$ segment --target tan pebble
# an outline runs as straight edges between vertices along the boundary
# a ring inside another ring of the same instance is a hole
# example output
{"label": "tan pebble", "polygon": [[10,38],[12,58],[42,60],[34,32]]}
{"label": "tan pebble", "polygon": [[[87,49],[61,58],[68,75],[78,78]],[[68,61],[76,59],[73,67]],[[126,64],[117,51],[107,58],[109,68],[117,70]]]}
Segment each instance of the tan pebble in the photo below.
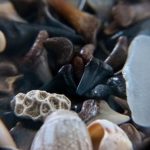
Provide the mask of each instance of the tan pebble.
{"label": "tan pebble", "polygon": [[5,50],[6,46],[6,39],[4,34],[1,30],[0,32],[0,53],[1,53]]}

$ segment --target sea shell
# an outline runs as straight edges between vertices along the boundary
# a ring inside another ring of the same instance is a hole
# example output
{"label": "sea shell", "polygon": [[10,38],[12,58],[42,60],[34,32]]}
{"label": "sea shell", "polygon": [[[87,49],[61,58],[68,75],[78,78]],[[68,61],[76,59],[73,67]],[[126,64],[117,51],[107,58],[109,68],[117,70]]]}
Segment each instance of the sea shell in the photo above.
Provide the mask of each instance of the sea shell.
{"label": "sea shell", "polygon": [[6,39],[4,34],[1,30],[0,33],[0,53],[4,51],[6,47]]}
{"label": "sea shell", "polygon": [[16,116],[25,118],[29,118],[33,120],[40,120],[44,119],[48,115],[54,111],[55,111],[58,109],[67,109],[69,110],[71,106],[71,102],[70,101],[66,96],[57,94],[54,93],[54,94],[47,93],[46,91],[34,90],[33,90],[25,94],[21,93],[17,94],[11,102],[11,105],[13,109]]}
{"label": "sea shell", "polygon": [[137,130],[132,124],[128,123],[124,124],[123,124],[120,126],[125,132],[128,136],[130,140],[131,140],[134,147],[138,147],[138,145],[142,143],[142,137],[143,139],[142,134],[143,133],[139,133],[141,132]]}
{"label": "sea shell", "polygon": [[9,132],[3,123],[1,119],[0,121],[0,147],[14,149],[12,150],[17,150],[17,149],[16,145],[11,136],[9,133]]}
{"label": "sea shell", "polygon": [[130,117],[119,113],[113,110],[107,103],[108,102],[106,102],[102,100],[100,101],[88,100],[84,102],[82,108],[81,113],[80,111],[79,116],[88,124],[89,124],[93,121],[99,119],[106,119],[116,124],[119,124],[129,121]]}
{"label": "sea shell", "polygon": [[125,132],[118,126],[115,124],[109,121],[105,120],[97,120],[93,122],[88,126],[89,134],[90,134],[93,145],[93,150],[126,150],[132,150],[133,148],[132,144]]}
{"label": "sea shell", "polygon": [[92,150],[92,146],[88,131],[85,125],[77,115],[75,112],[73,112],[66,110],[59,110],[53,113],[49,116],[47,118],[43,125],[38,132],[35,137],[31,147],[31,150]]}
{"label": "sea shell", "polygon": [[123,69],[123,74],[126,81],[127,96],[127,100],[130,108],[131,110],[133,121],[137,124],[146,127],[150,127],[150,102],[149,103],[150,91],[149,93],[150,86],[149,73],[150,67],[149,63],[150,63],[149,55],[150,53],[149,49],[150,45],[150,36],[140,35],[134,39],[130,45],[129,50],[128,58],[125,65]]}

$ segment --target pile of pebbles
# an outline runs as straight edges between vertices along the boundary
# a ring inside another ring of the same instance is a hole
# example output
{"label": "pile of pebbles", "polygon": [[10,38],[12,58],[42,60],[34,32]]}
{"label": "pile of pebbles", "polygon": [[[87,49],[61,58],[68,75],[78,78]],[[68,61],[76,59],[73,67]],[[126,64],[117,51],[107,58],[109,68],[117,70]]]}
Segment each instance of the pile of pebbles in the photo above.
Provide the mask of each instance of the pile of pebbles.
{"label": "pile of pebbles", "polygon": [[145,150],[149,148],[150,142],[150,127],[149,74],[150,20],[150,2],[147,0],[129,0],[127,1],[117,0],[34,0],[1,0],[0,3],[0,149],[5,150],[107,150]]}

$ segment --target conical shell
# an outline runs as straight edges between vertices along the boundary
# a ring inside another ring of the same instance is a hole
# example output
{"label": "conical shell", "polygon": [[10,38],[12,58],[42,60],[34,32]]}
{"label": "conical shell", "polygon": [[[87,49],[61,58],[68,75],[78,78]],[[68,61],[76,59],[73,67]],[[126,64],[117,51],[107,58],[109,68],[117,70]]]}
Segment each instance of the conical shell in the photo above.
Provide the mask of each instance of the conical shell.
{"label": "conical shell", "polygon": [[113,123],[109,121],[105,120],[97,120],[93,122],[88,126],[88,128],[91,138],[93,145],[93,150],[126,150],[131,150],[133,149],[132,144],[128,137],[125,133],[120,127]]}
{"label": "conical shell", "polygon": [[87,129],[85,125],[77,115],[76,113],[66,110],[59,110],[53,113],[49,116],[47,118],[43,125],[40,129],[36,135],[31,147],[31,150],[92,150],[92,146],[91,142]]}

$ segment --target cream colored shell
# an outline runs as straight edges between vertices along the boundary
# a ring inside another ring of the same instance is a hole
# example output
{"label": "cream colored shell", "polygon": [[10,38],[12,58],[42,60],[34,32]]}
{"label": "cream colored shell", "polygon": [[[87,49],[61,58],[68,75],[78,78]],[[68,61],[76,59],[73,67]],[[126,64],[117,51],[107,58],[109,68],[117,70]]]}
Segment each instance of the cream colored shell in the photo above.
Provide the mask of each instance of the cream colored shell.
{"label": "cream colored shell", "polygon": [[4,34],[1,30],[0,32],[0,53],[1,53],[5,50],[6,46],[6,39]]}
{"label": "cream colored shell", "polygon": [[91,142],[87,129],[85,125],[75,112],[70,111],[66,110],[58,110],[46,118],[46,120],[43,125],[38,132],[35,137],[31,147],[31,150],[92,150],[92,146]]}
{"label": "cream colored shell", "polygon": [[16,116],[21,117],[30,118],[34,120],[42,120],[46,118],[49,114],[57,110],[58,109],[66,109],[70,110],[71,106],[71,102],[66,96],[58,94],[51,94],[45,91],[36,90],[32,90],[26,94],[20,93],[15,96],[11,103],[11,105],[13,109]]}
{"label": "cream colored shell", "polygon": [[0,148],[1,146],[0,150],[2,148],[8,148],[9,150],[9,148],[13,150],[18,150],[15,143],[8,130],[1,119],[0,120]]}
{"label": "cream colored shell", "polygon": [[[109,149],[114,150],[133,150],[132,144],[125,132],[118,126],[115,124],[107,120],[97,120],[93,122],[92,122],[88,127],[90,135],[97,134],[97,135],[99,134],[103,135],[101,139],[100,140],[100,144],[99,142],[98,150],[111,150]],[[93,130],[97,127],[95,126],[101,126],[99,127],[103,130],[99,130],[104,133],[100,133],[97,129],[97,133],[93,133],[96,131]],[[95,142],[95,140],[99,141],[97,140],[99,139],[92,139],[93,142]],[[96,137],[100,137],[102,136],[98,136]],[[93,149],[93,150],[97,150],[97,149]]]}

